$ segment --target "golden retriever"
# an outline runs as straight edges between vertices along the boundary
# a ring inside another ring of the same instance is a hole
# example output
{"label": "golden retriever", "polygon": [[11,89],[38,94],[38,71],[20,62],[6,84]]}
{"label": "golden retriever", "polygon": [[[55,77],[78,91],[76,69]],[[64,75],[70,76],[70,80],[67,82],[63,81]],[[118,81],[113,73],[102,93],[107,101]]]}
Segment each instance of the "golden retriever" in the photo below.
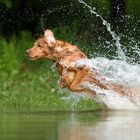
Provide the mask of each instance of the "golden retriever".
{"label": "golden retriever", "polygon": [[[72,91],[84,91],[85,89],[81,88],[79,84],[83,78],[89,71],[86,67],[86,66],[78,68],[79,67],[74,67],[73,63],[77,61],[88,57],[78,48],[78,47],[67,42],[62,41],[58,40],[55,39],[52,31],[51,30],[47,30],[44,32],[44,36],[39,37],[35,42],[33,47],[27,50],[26,52],[29,58],[33,60],[41,58],[46,58],[54,60],[55,63],[59,73],[61,75],[60,84],[60,88],[67,87]],[[104,87],[103,84],[102,86]]]}
{"label": "golden retriever", "polygon": [[125,95],[128,93],[128,89],[123,87],[124,86],[113,83],[105,82],[104,76],[97,71],[95,70],[91,71],[86,65],[79,67],[75,66],[75,62],[79,60],[81,60],[87,58],[87,57],[78,47],[67,42],[55,39],[53,32],[50,30],[44,30],[44,35],[39,37],[35,42],[33,47],[27,50],[26,52],[29,58],[33,60],[41,58],[45,58],[53,60],[56,65],[57,68],[60,76],[61,76],[60,83],[61,84],[59,84],[61,88],[67,87],[69,90],[78,92],[82,93],[84,91],[91,96],[95,96],[96,92],[86,89],[80,85],[81,82],[86,81],[91,83],[104,90],[110,90],[110,89],[120,94],[121,95]]}

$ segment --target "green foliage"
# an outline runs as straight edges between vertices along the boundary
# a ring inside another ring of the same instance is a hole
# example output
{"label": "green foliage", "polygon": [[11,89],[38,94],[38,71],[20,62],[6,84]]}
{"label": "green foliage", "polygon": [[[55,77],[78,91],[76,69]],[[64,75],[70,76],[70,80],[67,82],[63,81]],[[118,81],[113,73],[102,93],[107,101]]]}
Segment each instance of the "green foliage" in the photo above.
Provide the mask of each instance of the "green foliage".
{"label": "green foliage", "polygon": [[10,0],[1,0],[0,3],[4,3],[9,9],[12,5],[12,4]]}
{"label": "green foliage", "polygon": [[[55,70],[52,66],[52,62],[49,60],[41,60],[31,61],[26,57],[25,52],[26,49],[32,47],[33,43],[33,39],[29,33],[22,32],[18,38],[14,37],[7,42],[5,39],[1,38],[0,41],[0,47],[1,45],[0,54],[0,109],[3,110],[15,109],[24,110],[41,110],[50,111],[55,110],[59,111],[60,110],[74,111],[80,110],[78,111],[85,110],[92,110],[101,108],[101,106],[92,100],[85,97],[78,97],[71,94],[66,90],[62,90],[57,86],[58,82],[59,76]],[[60,34],[67,38],[74,43],[76,35],[71,33],[67,34],[68,29],[66,31],[59,29],[54,29],[56,36],[60,37]]]}
{"label": "green foliage", "polygon": [[7,43],[4,39],[0,39],[0,47],[1,45],[0,54],[1,54],[0,57],[0,65],[1,63],[0,67],[0,71],[3,71],[1,72],[6,71],[8,73],[10,73],[15,72],[15,71],[18,67],[18,63],[16,54],[16,50],[14,46],[16,46],[16,43],[14,39],[13,38],[12,42]]}
{"label": "green foliage", "polygon": [[136,1],[131,0],[127,0],[127,3],[126,8],[127,14],[130,14],[128,15],[133,14],[134,17],[134,13],[136,15],[139,15],[140,13],[140,7],[139,9],[140,1],[138,0],[134,0]]}

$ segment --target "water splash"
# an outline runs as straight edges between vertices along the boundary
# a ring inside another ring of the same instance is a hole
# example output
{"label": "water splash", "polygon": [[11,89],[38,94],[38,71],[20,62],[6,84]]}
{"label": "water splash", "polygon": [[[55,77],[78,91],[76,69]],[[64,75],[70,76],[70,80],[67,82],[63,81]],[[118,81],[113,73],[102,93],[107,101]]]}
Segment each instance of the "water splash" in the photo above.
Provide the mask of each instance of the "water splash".
{"label": "water splash", "polygon": [[73,111],[77,110],[79,104],[82,99],[86,99],[87,97],[83,94],[78,94],[80,95],[74,94],[70,92],[68,96],[60,98],[63,100],[65,100],[63,101],[71,104],[71,108],[69,108]]}
{"label": "water splash", "polygon": [[98,17],[102,20],[103,25],[106,26],[107,31],[111,34],[112,37],[115,42],[115,44],[117,48],[118,59],[125,60],[126,60],[126,58],[125,54],[122,49],[122,44],[120,42],[120,38],[113,30],[112,32],[111,25],[105,20],[104,19],[100,14],[98,14],[95,10],[95,8],[93,8],[87,4],[87,3],[82,0],[79,0],[79,2],[85,6],[90,10],[91,14],[97,15],[95,16]]}
{"label": "water splash", "polygon": [[[105,25],[107,30],[111,35],[114,41],[117,48],[118,59],[121,59],[119,60],[110,60],[106,58],[102,57],[99,58],[87,59],[77,62],[77,66],[85,65],[91,70],[96,68],[99,72],[103,74],[104,77],[106,82],[115,83],[119,85],[121,85],[130,89],[132,88],[135,89],[133,93],[130,92],[126,93],[128,95],[121,95],[118,93],[110,89],[111,90],[104,90],[97,86],[93,84],[87,83],[89,82],[83,83],[84,87],[96,92],[96,98],[99,102],[103,102],[108,108],[115,109],[136,109],[140,108],[140,78],[139,80],[140,72],[140,65],[138,64],[131,65],[126,62],[126,58],[125,54],[122,49],[122,45],[120,42],[120,38],[113,30],[112,32],[111,26],[102,16],[95,11],[95,9],[90,6],[85,2],[83,0],[79,0],[79,2],[89,9],[92,15],[93,14],[97,16],[95,17],[99,17],[102,21],[103,25]],[[134,49],[135,53],[140,54],[139,49]],[[97,79],[100,80],[101,82],[101,79]],[[137,48],[139,47],[134,47]],[[128,61],[128,56],[127,59]]]}
{"label": "water splash", "polygon": [[125,88],[126,86],[130,88],[138,89],[138,91],[133,93],[134,94],[128,93],[127,94],[129,95],[125,96],[126,95],[123,96],[114,91],[110,90],[104,90],[100,88],[93,84],[91,84],[87,82],[85,84],[83,81],[82,86],[83,86],[93,91],[96,91],[97,95],[95,99],[102,103],[106,104],[107,107],[113,109],[133,109],[140,108],[140,78],[139,80],[140,72],[140,65],[136,64],[135,65],[131,65],[124,61],[120,60],[110,60],[106,58],[102,57],[97,57],[99,58],[85,59],[81,60],[76,63],[76,66],[79,67],[86,65],[91,70],[96,68],[99,72],[103,74],[103,75],[106,80],[105,82],[109,82],[118,84],[119,85],[123,85]]}
{"label": "water splash", "polygon": [[[92,14],[96,15],[96,17],[99,17],[102,21],[103,25],[105,25],[108,32],[110,33],[117,48],[118,59],[121,59],[119,60],[110,60],[106,58],[102,57],[81,60],[75,63],[77,67],[85,66],[85,65],[90,69],[97,69],[101,74],[102,72],[104,79],[105,77],[105,82],[116,83],[116,84],[124,86],[124,87],[138,89],[138,92],[133,91],[133,94],[129,92],[122,95],[116,92],[118,91],[114,91],[110,89],[108,90],[104,90],[97,86],[97,85],[86,82],[81,83],[81,84],[84,88],[89,89],[94,92],[95,90],[96,94],[96,98],[95,96],[94,99],[105,104],[108,108],[113,109],[140,109],[140,65],[138,64],[134,64],[134,65],[126,63],[126,58],[125,54],[122,49],[122,45],[120,42],[120,38],[113,30],[112,32],[111,26],[102,16],[95,11],[95,9],[90,6],[85,2],[83,0],[79,0],[79,2],[89,9]],[[79,99],[76,95],[76,99],[72,107],[73,108],[74,107],[76,102],[79,102]],[[135,49],[137,54],[139,55],[139,49]],[[97,79],[100,80],[101,82],[101,79]]]}
{"label": "water splash", "polygon": [[[100,18],[103,24],[112,37],[115,42],[115,44],[117,48],[118,59],[122,59],[120,60],[110,60],[106,58],[96,58],[85,60],[77,63],[80,65],[83,65],[81,64],[88,66],[90,69],[95,68],[101,72],[106,78],[108,80],[112,82],[116,82],[117,83],[125,86],[125,85],[129,86],[140,87],[140,78],[139,80],[140,72],[140,65],[134,64],[136,65],[131,65],[121,60],[126,60],[126,58],[125,54],[122,49],[122,45],[120,42],[120,38],[113,30],[112,32],[111,26],[102,16],[95,11],[95,9],[90,6],[85,2],[83,0],[79,0],[79,2],[89,9],[92,14],[96,15],[96,17]],[[116,93],[112,91],[106,91],[96,87],[94,85],[87,83],[84,85],[87,88],[89,88],[97,93],[97,100],[104,103],[105,104],[110,108],[113,109],[133,109],[139,107],[140,107],[140,97],[138,97],[140,94],[136,97],[135,102],[135,103],[123,96],[121,96]],[[65,102],[66,101],[72,103],[71,106],[71,110],[75,110],[77,107],[81,99],[81,98],[78,94],[78,96],[72,94],[68,97],[63,98]],[[42,14],[40,22],[41,22],[41,26],[43,29],[44,25],[44,14]],[[140,55],[140,50],[137,44],[136,45],[137,49],[133,50],[139,55]],[[53,13],[56,9],[52,10],[50,10],[49,13]]]}
{"label": "water splash", "polygon": [[139,79],[140,73],[140,65],[138,64],[132,65],[134,64],[128,64],[127,62],[119,60],[110,60],[106,58],[102,57],[98,57],[96,58],[95,58],[84,60],[80,62],[79,61],[79,65],[81,62],[81,65],[87,64],[85,65],[89,67],[90,68],[95,68],[99,70],[106,78],[110,79],[110,81],[112,81],[116,82],[120,84],[131,86],[137,86],[139,85],[140,87],[140,77]]}

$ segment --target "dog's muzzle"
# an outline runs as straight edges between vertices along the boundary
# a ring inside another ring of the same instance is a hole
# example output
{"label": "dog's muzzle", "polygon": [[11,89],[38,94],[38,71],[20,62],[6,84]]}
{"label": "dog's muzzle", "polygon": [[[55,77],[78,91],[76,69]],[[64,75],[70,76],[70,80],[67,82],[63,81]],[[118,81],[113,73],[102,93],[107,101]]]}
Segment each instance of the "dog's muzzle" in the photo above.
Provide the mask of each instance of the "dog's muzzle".
{"label": "dog's muzzle", "polygon": [[26,56],[29,56],[29,50],[26,50]]}

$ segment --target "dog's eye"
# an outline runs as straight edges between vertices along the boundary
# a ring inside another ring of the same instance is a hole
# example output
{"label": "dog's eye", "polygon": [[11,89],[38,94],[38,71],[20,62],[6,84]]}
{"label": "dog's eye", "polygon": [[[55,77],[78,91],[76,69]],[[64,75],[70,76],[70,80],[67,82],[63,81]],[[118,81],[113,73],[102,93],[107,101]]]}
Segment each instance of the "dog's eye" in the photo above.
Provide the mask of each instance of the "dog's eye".
{"label": "dog's eye", "polygon": [[39,43],[38,46],[40,49],[42,47]]}

